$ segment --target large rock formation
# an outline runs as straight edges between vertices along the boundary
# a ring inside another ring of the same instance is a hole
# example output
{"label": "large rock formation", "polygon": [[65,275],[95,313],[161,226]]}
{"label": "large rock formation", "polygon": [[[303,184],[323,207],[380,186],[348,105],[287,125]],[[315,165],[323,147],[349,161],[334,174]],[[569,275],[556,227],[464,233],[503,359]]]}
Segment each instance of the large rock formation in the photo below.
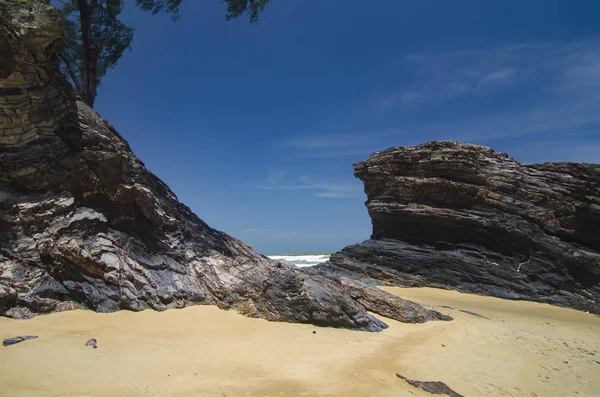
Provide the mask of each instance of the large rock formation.
{"label": "large rock formation", "polygon": [[364,243],[347,247],[333,256],[328,264],[319,267],[316,272],[364,278],[373,278],[393,285],[442,287],[512,299],[524,299],[557,304],[600,313],[600,166],[570,163],[522,164],[507,155],[486,147],[452,142],[432,142],[413,147],[398,147],[373,154],[368,160],[354,165],[355,175],[363,181],[368,199],[366,203],[373,227],[372,237]]}
{"label": "large rock formation", "polygon": [[58,55],[64,44],[62,14],[44,1],[9,2],[0,0],[0,315],[22,318],[41,313],[78,308],[107,312],[123,309],[140,310],[146,308],[160,310],[192,304],[215,304],[222,308],[233,308],[246,315],[280,321],[303,322],[377,331],[386,325],[367,313],[366,309],[403,321],[420,322],[445,316],[353,282],[306,275],[292,266],[281,264],[259,255],[243,243],[209,227],[180,202],[164,183],[146,169],[115,129],[74,96],[74,92],[58,70]]}

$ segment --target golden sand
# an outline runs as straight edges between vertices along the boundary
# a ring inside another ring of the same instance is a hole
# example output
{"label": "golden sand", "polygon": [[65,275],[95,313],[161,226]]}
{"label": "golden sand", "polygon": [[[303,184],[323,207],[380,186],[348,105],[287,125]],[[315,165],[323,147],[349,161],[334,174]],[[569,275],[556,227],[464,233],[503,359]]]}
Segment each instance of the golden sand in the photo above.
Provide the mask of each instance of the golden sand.
{"label": "golden sand", "polygon": [[[195,396],[432,396],[397,378],[395,372],[416,380],[440,380],[467,397],[492,396],[600,396],[600,318],[591,314],[535,303],[509,301],[428,288],[416,289],[386,288],[390,292],[429,305],[455,318],[454,322],[436,322],[414,325],[385,320],[391,327],[378,334],[251,319],[210,306],[197,306],[179,310],[99,314],[88,311],[74,311],[41,316],[28,320],[0,319],[0,337],[36,334],[39,338],[8,347],[0,347],[0,396]],[[97,350],[83,345],[92,336],[98,340]],[[490,319],[485,319],[457,310],[473,311]],[[454,309],[439,308],[442,304]]]}

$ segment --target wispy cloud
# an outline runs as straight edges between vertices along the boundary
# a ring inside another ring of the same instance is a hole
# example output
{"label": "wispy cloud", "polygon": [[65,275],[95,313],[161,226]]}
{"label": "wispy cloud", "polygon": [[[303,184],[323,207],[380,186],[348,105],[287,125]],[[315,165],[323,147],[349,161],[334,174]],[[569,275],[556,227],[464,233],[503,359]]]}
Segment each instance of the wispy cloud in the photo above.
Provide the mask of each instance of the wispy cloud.
{"label": "wispy cloud", "polygon": [[414,134],[425,139],[466,141],[474,143],[490,144],[496,140],[511,137],[524,137],[541,135],[547,140],[553,135],[565,135],[583,129],[595,129],[600,131],[600,116],[594,108],[598,108],[595,103],[572,103],[572,104],[544,106],[536,106],[513,112],[506,112],[476,115],[469,117],[458,117],[451,121],[435,122],[414,126],[413,130]]}
{"label": "wispy cloud", "polygon": [[567,67],[562,77],[558,91],[573,94],[579,97],[588,97],[589,95],[597,99],[600,95],[600,39],[595,48],[587,51],[576,52],[570,55],[566,61]]}
{"label": "wispy cloud", "polygon": [[[413,54],[402,57],[393,67],[396,80],[390,75],[389,91],[381,93],[370,101],[361,124],[368,125],[369,121],[391,128],[316,134],[312,133],[278,142],[277,146],[291,156],[306,159],[319,159],[343,157],[358,161],[377,151],[391,146],[412,144],[432,140],[457,140],[497,147],[524,154],[518,158],[523,161],[553,160],[592,161],[596,158],[589,148],[598,146],[600,139],[600,113],[597,108],[600,101],[600,38],[568,42],[518,43],[481,49]],[[331,183],[314,183],[287,178],[285,184],[283,179],[266,184],[263,188],[282,190],[309,190],[316,196],[329,198],[362,196],[361,187],[341,187]],[[544,150],[547,156],[528,144],[547,143]],[[584,140],[576,141],[577,134],[589,136]],[[530,154],[523,152],[521,147],[530,147]],[[570,157],[562,157],[557,154],[568,153]],[[574,139],[567,147],[564,141]]]}
{"label": "wispy cloud", "polygon": [[317,197],[326,198],[351,198],[364,196],[361,183],[357,181],[353,183],[337,183],[318,181],[314,181],[307,177],[299,177],[291,181],[291,183],[267,183],[259,186],[260,189],[269,190],[279,190],[283,191],[288,190],[304,190],[309,191]]}
{"label": "wispy cloud", "polygon": [[507,86],[512,85],[517,77],[517,69],[512,67],[511,67],[501,69],[492,71],[479,77],[479,81],[475,89],[480,91],[495,85],[503,85]]}
{"label": "wispy cloud", "polygon": [[293,138],[280,143],[281,146],[290,148],[313,149],[324,149],[346,147],[353,147],[358,145],[365,140],[365,137],[357,134],[325,134],[321,135],[312,135]]}
{"label": "wispy cloud", "polygon": [[382,149],[381,142],[387,142],[396,140],[408,132],[399,128],[388,128],[390,129],[367,130],[351,133],[335,133],[309,134],[292,138],[284,141],[278,142],[277,146],[287,149],[290,153],[296,157],[307,158],[322,158],[345,157],[367,156],[373,152]]}
{"label": "wispy cloud", "polygon": [[233,234],[240,236],[250,236],[256,238],[267,238],[275,240],[286,240],[290,239],[299,238],[306,234],[301,232],[295,231],[283,230],[272,228],[263,229],[259,228],[251,228],[238,231]]}
{"label": "wispy cloud", "polygon": [[[418,137],[418,141],[449,139],[483,144],[495,147],[500,143],[509,149],[511,144],[522,161],[597,161],[599,157],[590,150],[600,144],[600,113],[597,108],[600,101],[600,39],[583,41],[534,44],[520,44],[481,50],[420,54],[404,57],[397,68],[412,82],[394,92],[382,95],[376,102],[376,107],[390,117],[400,121],[408,114],[421,114],[409,124],[402,124],[412,137]],[[530,152],[523,151],[523,147],[528,147]]]}
{"label": "wispy cloud", "polygon": [[517,86],[537,87],[538,91],[549,91],[559,88],[565,83],[562,79],[573,80],[584,77],[588,83],[590,79],[600,82],[600,72],[597,67],[600,40],[585,40],[587,41],[544,43],[525,43],[501,46],[487,49],[414,54],[403,57],[396,63],[397,73],[402,75],[405,81],[412,81],[382,95],[376,100],[376,108],[382,111],[428,105],[434,105],[462,98],[501,93]]}
{"label": "wispy cloud", "polygon": [[[298,150],[291,154],[293,157],[307,160],[314,159],[329,159],[345,157],[346,158],[352,158],[358,160],[364,160],[372,153],[380,149],[377,139],[372,141],[361,146],[350,148],[333,148],[326,150]],[[343,160],[349,164],[352,161]]]}
{"label": "wispy cloud", "polygon": [[294,230],[270,228],[261,229],[259,228],[251,228],[232,232],[233,235],[246,241],[253,242],[276,241],[289,241],[304,240],[311,241],[330,240],[341,240],[345,239],[351,242],[358,242],[368,238],[371,232],[369,228],[359,228],[355,230],[350,230],[346,232],[341,232],[333,233],[326,231],[319,232],[314,230],[306,231],[300,231]]}
{"label": "wispy cloud", "polygon": [[266,183],[269,184],[276,184],[282,181],[284,178],[287,172],[283,169],[270,169],[266,177]]}
{"label": "wispy cloud", "polygon": [[600,164],[600,136],[595,141],[584,140],[582,141],[575,138],[554,140],[546,142],[537,142],[519,146],[510,154],[518,160],[526,159],[526,162],[532,163],[555,162],[568,161],[597,164]]}

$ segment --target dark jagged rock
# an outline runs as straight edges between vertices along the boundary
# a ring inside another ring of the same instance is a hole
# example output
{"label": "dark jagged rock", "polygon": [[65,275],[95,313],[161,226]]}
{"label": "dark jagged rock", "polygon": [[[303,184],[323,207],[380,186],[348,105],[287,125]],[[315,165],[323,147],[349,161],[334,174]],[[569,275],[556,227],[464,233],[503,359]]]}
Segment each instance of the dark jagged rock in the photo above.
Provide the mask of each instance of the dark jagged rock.
{"label": "dark jagged rock", "polygon": [[366,204],[374,227],[371,239],[359,244],[350,246],[333,255],[328,263],[311,270],[314,274],[332,274],[363,280],[374,279],[389,285],[443,287],[504,298],[539,301],[600,313],[600,166],[570,163],[521,164],[508,156],[486,147],[452,142],[431,142],[413,147],[398,147],[373,154],[367,161],[355,164],[355,176],[363,180],[368,200]]}
{"label": "dark jagged rock", "polygon": [[436,320],[448,321],[453,319],[451,317],[440,313],[436,311],[424,309],[422,305],[396,297],[381,290],[357,281],[346,278],[339,278],[340,282],[345,292],[368,310],[386,317],[395,319],[402,322],[409,323],[423,323],[427,321]]}
{"label": "dark jagged rock", "polygon": [[[225,309],[232,308],[246,315],[276,321],[301,322],[375,331],[383,329],[385,324],[367,313],[360,293],[347,294],[340,282],[329,278],[304,274],[291,265],[284,265],[257,254],[245,244],[208,226],[181,203],[164,183],[148,171],[113,127],[77,98],[58,68],[58,55],[64,43],[62,14],[44,1],[10,2],[0,1],[0,315],[26,319],[36,314],[80,308],[109,312],[121,309],[140,310],[147,308],[161,310],[196,304],[213,304]],[[402,319],[401,306],[389,315]],[[421,315],[436,317],[435,313],[420,309]]]}
{"label": "dark jagged rock", "polygon": [[9,346],[23,342],[27,340],[38,338],[38,336],[30,335],[24,335],[26,336],[21,336],[6,338],[3,341],[3,346]]}
{"label": "dark jagged rock", "polygon": [[458,393],[453,390],[443,382],[439,381],[422,381],[412,380],[405,377],[399,374],[396,374],[397,377],[404,380],[411,385],[417,388],[419,388],[432,394],[442,395],[446,395],[452,397],[465,397]]}

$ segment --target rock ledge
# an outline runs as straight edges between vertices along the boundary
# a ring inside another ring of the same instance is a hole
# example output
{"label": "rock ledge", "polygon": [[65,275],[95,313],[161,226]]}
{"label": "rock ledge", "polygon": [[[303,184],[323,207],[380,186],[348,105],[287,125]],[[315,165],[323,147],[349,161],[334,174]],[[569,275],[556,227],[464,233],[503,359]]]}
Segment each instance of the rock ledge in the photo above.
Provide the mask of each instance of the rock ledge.
{"label": "rock ledge", "polygon": [[368,199],[366,205],[374,227],[371,239],[359,244],[350,246],[333,255],[329,262],[314,269],[313,273],[336,275],[365,280],[372,279],[392,285],[441,287],[511,299],[530,300],[555,304],[600,313],[600,165],[569,163],[522,164],[507,155],[482,146],[453,142],[431,142],[411,147],[397,147],[375,153],[366,161],[354,164],[355,176],[363,181]]}

